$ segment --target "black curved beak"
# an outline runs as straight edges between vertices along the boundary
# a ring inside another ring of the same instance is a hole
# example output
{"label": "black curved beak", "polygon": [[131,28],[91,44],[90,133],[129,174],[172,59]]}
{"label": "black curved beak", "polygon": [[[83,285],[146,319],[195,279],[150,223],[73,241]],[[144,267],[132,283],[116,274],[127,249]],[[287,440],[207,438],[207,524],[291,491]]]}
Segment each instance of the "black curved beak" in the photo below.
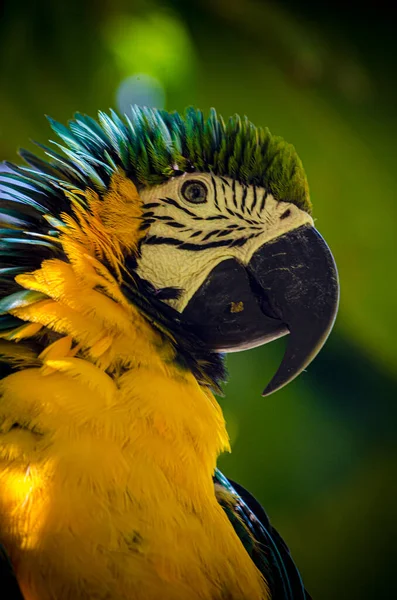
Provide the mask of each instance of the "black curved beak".
{"label": "black curved beak", "polygon": [[330,333],[337,313],[339,298],[338,274],[332,254],[320,234],[311,225],[304,225],[266,243],[255,252],[247,266],[231,258],[216,266],[185,308],[182,314],[189,328],[214,350],[227,352],[245,349],[263,344],[289,333],[289,340],[282,363],[262,394],[266,396],[286,385],[304,370],[320,350]]}
{"label": "black curved beak", "polygon": [[281,364],[276,373],[263,392],[263,396],[267,396],[287,384],[301,373],[316,356],[324,344],[333,326],[337,312],[339,300],[339,287],[337,269],[332,255],[324,240],[314,227],[307,225],[298,228],[262,246],[253,256],[248,266],[248,270],[259,286],[266,300],[265,312],[271,311],[275,317],[285,324],[290,334],[286,351]]}

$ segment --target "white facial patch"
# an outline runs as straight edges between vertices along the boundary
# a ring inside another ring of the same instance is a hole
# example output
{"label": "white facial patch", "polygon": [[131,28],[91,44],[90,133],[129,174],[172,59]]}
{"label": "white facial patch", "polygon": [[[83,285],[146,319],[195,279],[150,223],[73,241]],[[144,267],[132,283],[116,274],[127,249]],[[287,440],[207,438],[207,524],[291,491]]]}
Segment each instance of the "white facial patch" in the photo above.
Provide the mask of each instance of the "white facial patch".
{"label": "white facial patch", "polygon": [[305,224],[314,225],[310,215],[291,203],[276,200],[264,188],[252,185],[246,186],[232,179],[203,173],[187,173],[172,179],[166,183],[141,192],[147,229],[147,235],[142,245],[137,270],[139,276],[149,281],[158,289],[173,287],[182,290],[179,298],[167,302],[181,313],[189,301],[214,268],[225,259],[234,258],[244,265],[248,264],[255,251],[265,243]]}

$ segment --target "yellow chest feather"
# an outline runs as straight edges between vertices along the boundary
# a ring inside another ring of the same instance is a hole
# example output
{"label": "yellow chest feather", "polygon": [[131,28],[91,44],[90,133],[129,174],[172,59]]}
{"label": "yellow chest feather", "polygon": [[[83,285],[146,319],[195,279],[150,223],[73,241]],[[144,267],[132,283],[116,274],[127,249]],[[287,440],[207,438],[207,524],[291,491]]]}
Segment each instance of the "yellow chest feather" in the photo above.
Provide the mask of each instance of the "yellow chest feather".
{"label": "yellow chest feather", "polygon": [[[177,369],[153,334],[142,335],[142,322],[134,321],[107,297],[91,298],[95,293],[91,286],[75,306],[65,290],[65,277],[57,279],[63,286],[61,294],[51,276],[56,270],[52,264],[51,270],[25,278],[26,287],[43,290],[46,284],[55,298],[14,312],[24,320],[42,324],[66,335],[41,355],[42,366],[24,369],[0,381],[0,538],[10,556],[26,600],[263,600],[268,597],[266,586],[215,498],[212,478],[218,454],[229,446],[221,411],[213,396],[198,384],[190,373]],[[86,358],[78,358],[70,345],[72,340],[87,349]],[[84,302],[96,305],[95,321],[88,310],[83,316]],[[118,361],[124,365],[123,369],[107,369]],[[76,329],[82,317],[85,331]]]}
{"label": "yellow chest feather", "polygon": [[[72,364],[72,374],[58,373],[43,375],[37,368],[12,375],[3,382],[2,412],[10,417],[4,420],[1,438],[1,536],[15,565],[18,578],[28,600],[101,598],[120,599],[248,598],[263,598],[260,578],[215,499],[211,477],[214,466],[208,443],[201,446],[200,440],[208,435],[211,419],[220,422],[220,416],[210,398],[181,381],[171,384],[157,374],[148,372],[126,373],[116,385],[111,381],[103,385],[104,395],[83,385],[79,368],[87,365]],[[177,430],[169,425],[167,413],[173,410],[171,398],[165,390],[184,392],[184,415],[175,414]],[[194,418],[198,395],[207,408]],[[21,426],[11,428],[11,416]],[[186,420],[189,411],[193,423]],[[145,392],[140,389],[145,380]]]}

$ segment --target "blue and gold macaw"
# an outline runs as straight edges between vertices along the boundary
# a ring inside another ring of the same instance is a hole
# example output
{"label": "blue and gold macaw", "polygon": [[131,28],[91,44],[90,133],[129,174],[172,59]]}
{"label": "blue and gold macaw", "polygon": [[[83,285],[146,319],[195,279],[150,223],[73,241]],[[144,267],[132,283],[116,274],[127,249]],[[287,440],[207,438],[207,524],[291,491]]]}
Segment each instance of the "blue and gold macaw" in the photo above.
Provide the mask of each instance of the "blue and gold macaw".
{"label": "blue and gold macaw", "polygon": [[99,113],[99,122],[78,113],[67,127],[50,121],[61,142],[46,150],[48,163],[27,151],[20,152],[29,167],[10,166],[1,177],[0,230],[0,355],[3,369],[0,384],[0,596],[7,600],[303,600],[309,598],[288,550],[254,497],[216,470],[217,456],[230,448],[223,415],[214,395],[225,376],[223,353],[260,345],[289,333],[289,343],[282,364],[263,394],[270,394],[296,377],[320,350],[332,326],[338,303],[337,272],[331,253],[314,227],[304,170],[292,146],[237,115],[225,123],[213,110],[206,120],[199,110],[188,109],[184,115],[134,106],[129,117]]}

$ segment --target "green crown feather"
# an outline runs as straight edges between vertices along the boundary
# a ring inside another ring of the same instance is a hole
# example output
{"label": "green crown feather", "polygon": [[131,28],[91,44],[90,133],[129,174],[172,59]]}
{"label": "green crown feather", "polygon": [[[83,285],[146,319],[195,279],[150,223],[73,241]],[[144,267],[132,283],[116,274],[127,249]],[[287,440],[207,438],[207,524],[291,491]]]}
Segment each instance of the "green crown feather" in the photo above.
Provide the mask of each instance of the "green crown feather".
{"label": "green crown feather", "polygon": [[23,174],[36,187],[43,174],[47,187],[41,186],[48,193],[51,186],[58,183],[63,186],[70,184],[79,188],[93,187],[99,191],[104,191],[112,174],[121,167],[138,187],[153,186],[186,171],[203,171],[234,178],[243,183],[262,186],[278,200],[292,202],[304,210],[311,210],[306,177],[301,162],[292,146],[278,137],[271,135],[268,129],[256,128],[246,117],[240,118],[237,114],[226,122],[212,108],[206,120],[201,111],[191,108],[187,109],[184,116],[166,111],[135,106],[131,108],[131,115],[121,119],[113,110],[109,115],[99,112],[99,123],[86,116],[77,114],[67,127],[50,119],[51,126],[64,143],[52,142],[63,152],[64,156],[47,147],[41,146],[51,160],[50,164],[41,160],[29,152],[21,150],[21,155],[34,169]]}

